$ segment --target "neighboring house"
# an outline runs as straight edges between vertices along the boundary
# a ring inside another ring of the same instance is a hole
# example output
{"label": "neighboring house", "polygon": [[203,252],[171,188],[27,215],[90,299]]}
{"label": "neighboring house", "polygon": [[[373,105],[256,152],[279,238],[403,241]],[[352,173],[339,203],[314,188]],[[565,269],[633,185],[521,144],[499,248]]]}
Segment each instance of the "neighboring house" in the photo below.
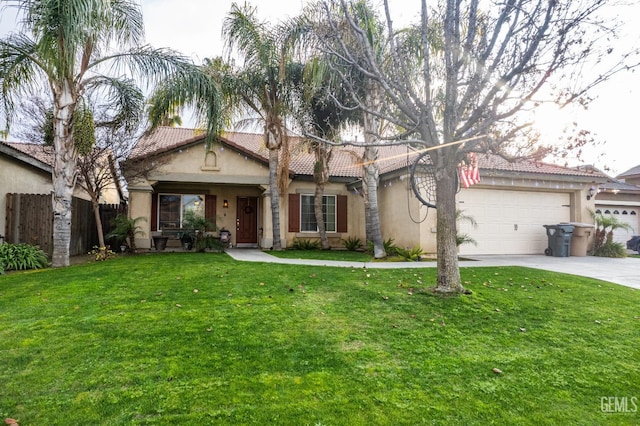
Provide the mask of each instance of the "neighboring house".
{"label": "neighboring house", "polygon": [[[7,206],[8,194],[31,194],[50,195],[53,189],[52,178],[53,148],[38,144],[0,141],[0,236],[15,235],[17,240],[11,242],[29,242],[34,241],[34,236],[20,235],[19,229],[7,230],[8,211]],[[101,202],[109,204],[118,204],[120,200],[118,195],[120,190],[115,185],[104,192]],[[74,197],[85,200],[91,200],[86,192],[77,185],[74,191]],[[14,221],[14,227],[18,222]],[[25,234],[24,229],[21,234]]]}
{"label": "neighboring house", "polygon": [[624,223],[629,225],[632,229],[617,229],[613,231],[614,241],[621,243],[626,246],[626,241],[630,239],[632,235],[640,235],[640,165],[639,165],[619,175],[615,178],[597,188],[596,203],[596,212],[612,215]]}
{"label": "neighboring house", "polygon": [[51,164],[52,157],[42,150],[37,151],[27,144],[0,142],[0,234],[7,235],[6,225],[7,215],[7,193],[23,193],[46,194],[52,191]]}
{"label": "neighboring house", "polygon": [[[268,153],[259,134],[228,132],[206,148],[203,134],[191,129],[160,127],[153,133],[140,139],[124,165],[125,171],[146,162],[147,177],[128,181],[130,217],[148,217],[148,222],[142,222],[144,234],[136,241],[139,248],[151,248],[151,236],[164,230],[172,232],[179,229],[185,210],[194,209],[217,223],[217,229],[231,230],[233,246],[271,248],[272,240],[268,171]],[[461,254],[541,254],[549,244],[544,225],[565,222],[593,222],[589,210],[595,209],[595,198],[587,197],[590,186],[604,184],[608,180],[604,174],[530,161],[510,163],[494,155],[479,155],[481,182],[457,193],[457,201],[460,209],[477,221],[477,228],[461,222],[459,229],[477,241],[477,245],[467,244],[460,248]],[[379,207],[383,239],[393,239],[396,245],[404,247],[419,245],[427,252],[435,252],[436,210],[421,205],[410,188],[409,171],[417,152],[402,146],[380,147],[379,164],[380,168]],[[334,147],[331,163],[331,178],[325,189],[326,220],[329,238],[334,247],[340,247],[342,239],[350,237],[365,239],[364,203],[361,195],[362,147]],[[315,188],[312,175],[315,159],[299,138],[291,138],[290,182],[287,194],[282,194],[280,215],[283,246],[290,246],[296,238],[318,239],[312,200]]]}

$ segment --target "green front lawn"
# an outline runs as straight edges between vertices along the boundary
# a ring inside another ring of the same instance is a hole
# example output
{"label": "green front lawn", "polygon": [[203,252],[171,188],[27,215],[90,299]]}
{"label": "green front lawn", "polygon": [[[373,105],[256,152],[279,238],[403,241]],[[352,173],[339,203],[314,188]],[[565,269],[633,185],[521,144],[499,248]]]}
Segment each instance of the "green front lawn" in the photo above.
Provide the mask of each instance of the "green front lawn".
{"label": "green front lawn", "polygon": [[434,282],[436,270],[382,270],[242,263],[218,253],[169,253],[132,256],[57,270],[11,273],[0,277],[0,418],[13,417],[22,425],[240,425],[480,425],[639,424],[640,416],[634,412],[604,413],[640,405],[640,291],[585,278],[514,267],[462,269],[463,281],[474,294],[451,298],[436,297],[423,290]]}
{"label": "green front lawn", "polygon": [[371,262],[372,258],[371,254],[367,252],[352,251],[344,250],[300,250],[288,249],[286,250],[276,251],[266,250],[264,252],[279,258],[296,259],[305,259],[328,260],[335,261],[364,262]]}

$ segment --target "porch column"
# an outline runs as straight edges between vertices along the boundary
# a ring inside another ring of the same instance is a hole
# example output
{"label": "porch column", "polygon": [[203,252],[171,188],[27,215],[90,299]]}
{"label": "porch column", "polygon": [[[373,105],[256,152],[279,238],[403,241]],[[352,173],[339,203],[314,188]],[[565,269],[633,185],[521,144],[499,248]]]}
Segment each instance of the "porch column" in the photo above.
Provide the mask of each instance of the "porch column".
{"label": "porch column", "polygon": [[136,247],[140,249],[151,249],[151,202],[153,190],[152,186],[136,186],[134,187],[129,187],[129,205],[128,209],[130,218],[144,217],[147,221],[140,221],[138,224],[142,233],[135,238]]}

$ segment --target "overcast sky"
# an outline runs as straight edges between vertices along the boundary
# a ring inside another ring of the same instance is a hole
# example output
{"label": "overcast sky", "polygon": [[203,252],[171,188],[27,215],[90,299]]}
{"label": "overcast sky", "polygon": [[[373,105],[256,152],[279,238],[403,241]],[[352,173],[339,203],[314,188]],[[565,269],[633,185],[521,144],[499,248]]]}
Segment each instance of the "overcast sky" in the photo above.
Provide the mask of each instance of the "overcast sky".
{"label": "overcast sky", "polygon": [[[640,70],[634,73],[625,73],[602,85],[594,94],[598,96],[588,111],[577,117],[582,127],[588,128],[594,132],[601,146],[588,150],[583,162],[610,169],[609,173],[615,175],[640,164],[640,141],[636,123],[640,121],[639,103],[640,87]],[[147,42],[155,47],[170,47],[192,57],[196,63],[201,63],[204,58],[222,55],[221,29],[223,20],[231,8],[232,0],[142,0]],[[281,19],[294,16],[301,10],[304,0],[247,0],[247,2],[256,5],[260,16],[274,23]],[[626,18],[625,37],[618,47],[640,46],[640,1],[631,0],[628,9],[612,12]],[[419,0],[390,0],[394,22],[400,22],[414,18],[419,10]],[[577,118],[553,114],[545,114],[545,121],[550,132],[561,127],[557,119],[570,120]],[[6,9],[0,21],[0,33],[4,34],[14,26],[15,18],[7,14]]]}

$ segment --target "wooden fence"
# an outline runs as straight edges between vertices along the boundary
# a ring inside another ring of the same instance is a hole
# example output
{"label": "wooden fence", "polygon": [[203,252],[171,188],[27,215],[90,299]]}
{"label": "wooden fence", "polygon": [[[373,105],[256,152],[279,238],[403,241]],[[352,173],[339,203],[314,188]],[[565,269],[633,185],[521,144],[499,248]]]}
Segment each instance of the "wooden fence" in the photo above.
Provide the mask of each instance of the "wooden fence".
{"label": "wooden fence", "polygon": [[[39,246],[42,250],[51,255],[53,251],[53,216],[51,194],[13,194],[7,193],[5,241],[11,243],[26,243]],[[74,197],[72,205],[72,224],[70,250],[70,255],[86,254],[94,246],[98,244],[95,218],[90,201]],[[125,205],[100,205],[100,211],[103,230],[105,234],[109,232],[111,220],[119,213],[126,213]]]}

